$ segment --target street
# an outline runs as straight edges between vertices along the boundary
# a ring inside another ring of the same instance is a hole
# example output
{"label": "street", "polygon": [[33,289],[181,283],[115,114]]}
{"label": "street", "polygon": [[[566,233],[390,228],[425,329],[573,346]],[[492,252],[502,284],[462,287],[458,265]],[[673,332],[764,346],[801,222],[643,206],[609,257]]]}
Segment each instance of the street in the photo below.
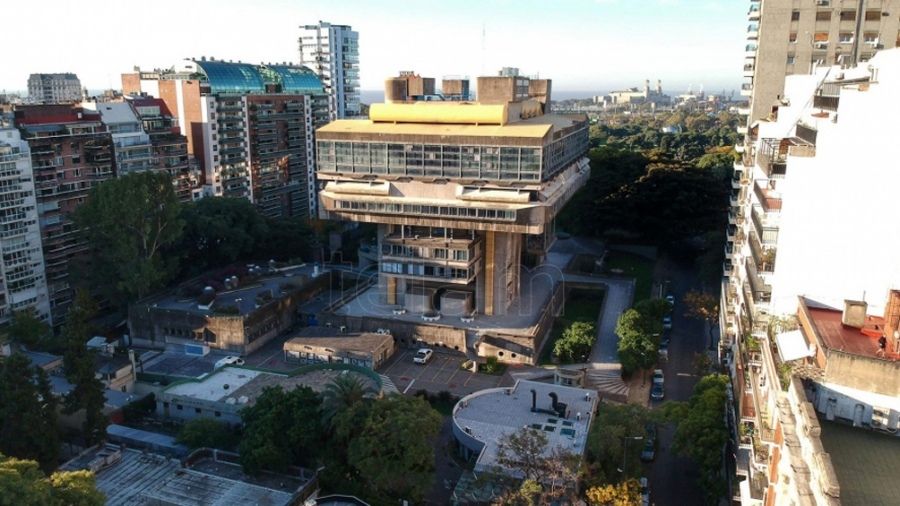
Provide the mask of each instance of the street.
{"label": "street", "polygon": [[[685,317],[684,294],[690,290],[699,290],[700,286],[696,269],[681,267],[661,257],[657,265],[656,278],[669,281],[668,292],[675,295],[675,307],[672,315],[673,327],[670,332],[669,361],[660,367],[665,371],[666,383],[666,399],[662,401],[650,401],[651,409],[670,401],[687,402],[699,378],[693,374],[694,353],[705,351],[710,343],[706,324],[699,320]],[[662,506],[701,505],[703,501],[702,493],[697,484],[698,474],[697,467],[688,459],[675,457],[670,451],[675,426],[659,427],[659,449],[654,462],[644,464],[645,474],[649,481],[651,505]]]}

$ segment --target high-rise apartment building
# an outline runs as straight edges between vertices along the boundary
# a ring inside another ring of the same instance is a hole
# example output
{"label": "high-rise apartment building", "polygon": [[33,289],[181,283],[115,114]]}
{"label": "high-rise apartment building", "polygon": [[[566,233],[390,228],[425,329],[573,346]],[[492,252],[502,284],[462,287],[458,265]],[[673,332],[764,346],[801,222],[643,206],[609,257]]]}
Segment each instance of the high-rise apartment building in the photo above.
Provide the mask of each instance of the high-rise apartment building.
{"label": "high-rise apartment building", "polygon": [[356,118],[360,115],[359,62],[358,33],[352,30],[350,26],[338,25],[320,21],[318,24],[301,26],[301,33],[299,40],[300,65],[310,68],[320,79],[330,100],[329,109],[331,120]]}
{"label": "high-rise apartment building", "polygon": [[387,87],[388,103],[371,105],[369,120],[339,120],[317,129],[317,178],[324,187],[319,193],[321,218],[377,223],[380,301],[415,314],[449,310],[449,305],[483,315],[506,315],[512,301],[519,297],[521,267],[541,265],[554,238],[553,218],[588,178],[588,122],[585,116],[548,114],[550,80],[532,80],[522,77],[495,77],[479,79],[478,103],[431,101],[404,102]]}
{"label": "high-rise apartment building", "polygon": [[83,91],[80,81],[76,75],[72,73],[54,73],[50,74],[31,74],[28,81],[29,101],[35,103],[42,103],[49,104],[67,102],[77,102],[83,99]]}
{"label": "high-rise apartment building", "polygon": [[112,137],[97,112],[70,105],[33,105],[14,107],[14,120],[29,145],[30,150],[38,215],[52,322],[54,326],[61,326],[74,298],[74,288],[70,276],[70,261],[87,251],[87,246],[79,238],[71,216],[74,210],[86,200],[92,186],[115,176],[114,150]]}
{"label": "high-rise apartment building", "polygon": [[28,144],[21,139],[18,129],[0,127],[0,249],[2,256],[0,269],[0,327],[8,325],[14,311],[33,309],[38,317],[49,321],[50,311],[41,245],[41,237],[34,186],[34,180]]}
{"label": "high-rise apartment building", "polygon": [[254,202],[262,213],[269,216],[308,217],[315,214],[315,186],[313,176],[313,143],[314,127],[327,122],[327,100],[318,77],[309,69],[289,64],[257,65],[204,59],[186,60],[169,70],[122,75],[126,93],[157,94],[177,119],[179,130],[186,134],[188,150],[201,168],[205,196],[246,198]]}
{"label": "high-rise apartment building", "polygon": [[155,169],[155,161],[149,135],[143,131],[142,123],[129,102],[82,102],[83,109],[99,112],[102,121],[113,138],[117,175],[121,176],[134,172],[140,172]]}
{"label": "high-rise apartment building", "polygon": [[173,117],[165,102],[158,98],[132,97],[128,98],[141,122],[143,131],[149,136],[153,152],[155,170],[164,170],[169,173],[173,180],[174,191],[182,203],[202,198],[201,176],[197,161],[189,157],[187,138],[181,134],[177,119]]}
{"label": "high-rise apartment building", "polygon": [[879,50],[895,48],[900,37],[900,16],[889,0],[751,0],[743,76],[742,95],[750,97],[750,107],[741,111],[748,114],[748,126],[769,114],[773,106],[782,95],[785,75],[810,74],[815,68],[836,65],[850,67],[870,60]]}
{"label": "high-rise apartment building", "polygon": [[[900,49],[880,51],[862,65],[817,67],[813,74],[787,76],[780,101],[748,133],[741,162],[736,163],[726,247],[725,281],[722,288],[722,347],[736,384],[735,409],[744,428],[737,471],[749,476],[741,487],[742,504],[829,503],[839,492],[828,466],[803,457],[820,451],[821,443],[797,443],[797,436],[818,436],[816,412],[828,419],[843,418],[853,425],[895,431],[898,425],[896,394],[900,340],[900,268],[895,255],[900,243],[890,229],[900,177],[884,148],[894,142],[894,135],[880,120],[900,115]],[[780,331],[795,319],[800,328],[792,333]],[[786,367],[804,380],[783,376]],[[805,460],[810,468],[794,465]]]}

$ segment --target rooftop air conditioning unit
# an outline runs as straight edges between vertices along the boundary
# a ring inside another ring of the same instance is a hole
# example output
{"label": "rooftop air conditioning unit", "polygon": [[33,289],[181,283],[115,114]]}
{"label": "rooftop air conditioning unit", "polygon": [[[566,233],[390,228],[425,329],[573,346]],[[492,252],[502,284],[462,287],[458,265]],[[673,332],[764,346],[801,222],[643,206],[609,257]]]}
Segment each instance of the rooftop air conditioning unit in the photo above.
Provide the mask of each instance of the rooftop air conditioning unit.
{"label": "rooftop air conditioning unit", "polygon": [[347,331],[347,327],[345,326],[340,326],[340,332],[345,333]]}
{"label": "rooftop air conditioning unit", "polygon": [[816,4],[819,6],[826,6],[829,4],[829,0],[816,0]]}
{"label": "rooftop air conditioning unit", "polygon": [[823,49],[827,48],[828,43],[826,42],[815,42],[814,45],[815,48],[819,49]]}

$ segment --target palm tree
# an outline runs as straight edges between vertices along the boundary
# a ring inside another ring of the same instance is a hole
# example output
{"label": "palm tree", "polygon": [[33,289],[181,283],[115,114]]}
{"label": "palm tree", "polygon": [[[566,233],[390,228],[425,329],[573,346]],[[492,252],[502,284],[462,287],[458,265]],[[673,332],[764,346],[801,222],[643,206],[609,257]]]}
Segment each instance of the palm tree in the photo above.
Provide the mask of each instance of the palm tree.
{"label": "palm tree", "polygon": [[331,426],[336,415],[346,410],[356,403],[369,399],[376,398],[378,394],[377,390],[360,375],[346,371],[338,376],[330,383],[326,385],[322,395],[323,399],[322,408],[322,422],[327,427]]}

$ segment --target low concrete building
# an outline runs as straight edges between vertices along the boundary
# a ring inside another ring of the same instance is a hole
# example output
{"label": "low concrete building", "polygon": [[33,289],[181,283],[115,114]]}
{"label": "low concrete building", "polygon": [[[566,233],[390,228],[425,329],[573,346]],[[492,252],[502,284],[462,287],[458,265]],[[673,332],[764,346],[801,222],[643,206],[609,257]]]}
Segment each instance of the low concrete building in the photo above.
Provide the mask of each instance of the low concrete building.
{"label": "low concrete building", "polygon": [[170,292],[149,298],[129,308],[128,326],[133,344],[153,348],[164,348],[168,345],[202,345],[243,355],[250,354],[279,334],[288,331],[301,320],[297,308],[327,290],[330,283],[330,272],[319,272],[313,267],[303,266],[282,271],[269,268],[266,275],[215,294],[211,302]]}
{"label": "low concrete building", "polygon": [[265,388],[277,386],[289,391],[298,386],[307,386],[319,393],[340,374],[356,374],[375,389],[380,397],[383,387],[381,377],[369,369],[347,364],[318,364],[299,368],[287,374],[282,374],[235,366],[227,366],[197,380],[187,380],[168,386],[156,395],[156,411],[158,416],[185,421],[201,418],[210,418],[234,426],[242,424],[240,410],[253,405]]}
{"label": "low concrete building", "polygon": [[105,494],[107,506],[149,505],[154,506],[220,506],[246,504],[284,506],[301,504],[317,490],[315,471],[292,467],[285,473],[278,474],[264,471],[254,478],[244,474],[235,454],[216,450],[205,449],[197,450],[183,460],[113,445],[101,445],[87,450],[60,468],[64,471],[87,470],[94,471],[98,490]]}
{"label": "low concrete building", "polygon": [[529,428],[540,431],[547,436],[548,440],[545,456],[549,456],[555,448],[560,447],[576,455],[583,455],[588,434],[598,403],[598,396],[596,391],[519,379],[513,387],[487,389],[465,397],[458,402],[453,411],[453,432],[460,444],[462,456],[466,458],[475,457],[475,472],[497,469],[516,477],[514,471],[502,468],[498,460],[499,442],[504,436]]}
{"label": "low concrete building", "polygon": [[392,356],[396,348],[393,337],[383,328],[381,332],[345,333],[339,329],[320,327],[306,327],[299,336],[286,341],[283,347],[285,362],[297,362],[303,364],[336,363],[351,364],[371,369],[375,369]]}

